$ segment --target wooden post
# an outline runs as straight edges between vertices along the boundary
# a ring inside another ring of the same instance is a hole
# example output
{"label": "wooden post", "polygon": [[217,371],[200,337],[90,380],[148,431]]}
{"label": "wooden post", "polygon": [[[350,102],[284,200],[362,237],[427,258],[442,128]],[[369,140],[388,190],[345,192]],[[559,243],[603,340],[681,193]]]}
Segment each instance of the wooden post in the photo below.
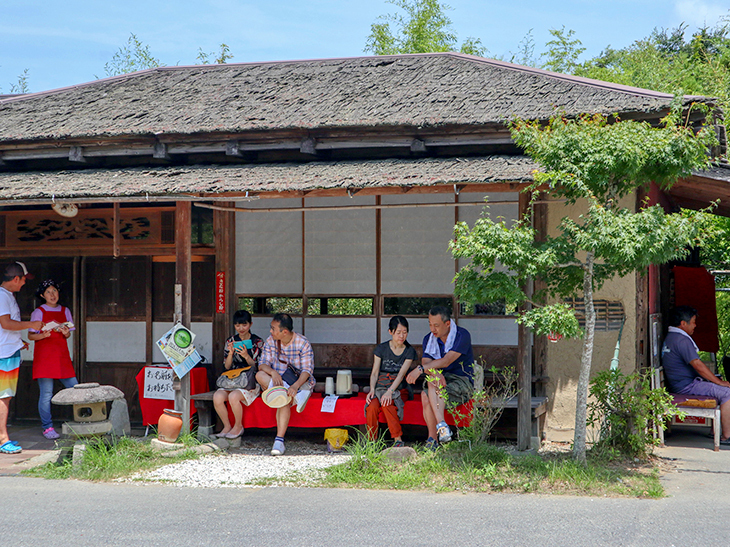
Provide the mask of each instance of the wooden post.
{"label": "wooden post", "polygon": [[120,255],[121,236],[120,231],[120,206],[119,202],[114,202],[113,211],[113,257],[117,259]]}
{"label": "wooden post", "polygon": [[[192,231],[191,202],[176,202],[175,236],[176,252],[176,286],[178,295],[176,299],[175,320],[179,319],[183,326],[191,328],[191,293],[192,275],[191,261],[192,257],[191,246]],[[180,392],[176,393],[176,409],[182,411],[183,419],[183,433],[190,433],[190,374],[188,373],[180,381]]]}
{"label": "wooden post", "polygon": [[[531,333],[524,325],[519,325],[518,336],[518,353],[517,360],[518,386],[520,390],[518,396],[517,423],[517,432],[518,450],[523,451],[530,449],[531,425],[532,358]],[[522,193],[519,196],[519,213],[522,220],[529,212],[529,196]],[[530,298],[532,291],[532,281],[528,281],[523,289]],[[521,306],[521,311],[528,311],[531,306],[528,302]]]}
{"label": "wooden post", "polygon": [[[215,273],[222,272],[225,285],[225,296],[224,300],[225,312],[219,313],[217,295],[218,289],[216,285],[216,304],[213,319],[213,346],[212,363],[217,377],[222,371],[224,343],[230,334],[232,316],[237,308],[237,304],[235,300],[235,277],[233,264],[236,232],[235,227],[235,213],[215,210],[213,216],[215,255]],[[226,203],[225,205],[234,206],[234,203]],[[253,313],[253,309],[248,311]],[[211,390],[215,386],[210,386]]]}

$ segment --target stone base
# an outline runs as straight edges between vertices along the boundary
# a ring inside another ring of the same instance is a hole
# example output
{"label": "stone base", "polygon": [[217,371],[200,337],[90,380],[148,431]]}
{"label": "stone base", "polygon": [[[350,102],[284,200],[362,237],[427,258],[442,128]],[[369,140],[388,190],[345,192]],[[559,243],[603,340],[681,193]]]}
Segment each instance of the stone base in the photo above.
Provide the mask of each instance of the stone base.
{"label": "stone base", "polygon": [[131,429],[127,401],[122,397],[121,399],[117,399],[112,402],[109,416],[109,420],[112,424],[112,431],[114,435],[118,437],[125,436],[129,436],[131,433]]}
{"label": "stone base", "polygon": [[172,443],[153,438],[150,442],[150,446],[155,450],[165,452],[165,451],[176,450],[184,448],[184,443]]}
{"label": "stone base", "polygon": [[90,437],[104,435],[108,433],[112,430],[112,423],[108,420],[103,421],[93,422],[64,422],[62,425],[62,433],[65,435],[76,438]]}

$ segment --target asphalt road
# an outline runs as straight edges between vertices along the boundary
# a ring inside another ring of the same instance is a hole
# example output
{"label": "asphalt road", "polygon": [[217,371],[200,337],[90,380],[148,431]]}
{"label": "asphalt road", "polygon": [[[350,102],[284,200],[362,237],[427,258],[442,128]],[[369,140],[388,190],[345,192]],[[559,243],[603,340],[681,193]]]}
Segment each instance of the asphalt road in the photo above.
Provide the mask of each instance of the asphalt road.
{"label": "asphalt road", "polygon": [[11,476],[0,478],[2,497],[0,524],[3,536],[16,546],[61,545],[95,546],[104,545],[252,545],[259,546],[322,545],[472,545],[489,546],[518,545],[563,546],[567,545],[658,546],[724,545],[730,533],[726,515],[730,514],[729,496],[719,496],[702,506],[679,495],[660,500],[600,499],[586,497],[485,494],[441,494],[398,492],[276,488],[252,489],[201,489],[57,481]]}
{"label": "asphalt road", "polygon": [[145,546],[233,545],[242,546],[389,546],[450,545],[506,546],[515,545],[556,546],[683,546],[726,545],[730,536],[730,450],[725,447],[717,454],[710,449],[711,441],[694,435],[695,447],[677,446],[659,450],[659,454],[678,467],[662,479],[669,497],[657,500],[498,494],[439,494],[411,492],[279,488],[245,489],[233,488],[207,489],[47,480],[16,476],[0,476],[0,530],[6,545]]}

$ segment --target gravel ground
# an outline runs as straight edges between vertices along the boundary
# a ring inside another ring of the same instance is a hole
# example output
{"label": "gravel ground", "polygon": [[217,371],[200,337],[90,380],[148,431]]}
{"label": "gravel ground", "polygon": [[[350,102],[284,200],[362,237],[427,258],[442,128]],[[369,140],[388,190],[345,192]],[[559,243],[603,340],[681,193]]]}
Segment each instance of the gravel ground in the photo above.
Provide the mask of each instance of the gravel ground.
{"label": "gravel ground", "polygon": [[[274,440],[269,436],[254,436],[244,435],[240,446],[209,455],[196,460],[189,460],[164,466],[155,470],[141,473],[118,481],[123,482],[166,484],[183,487],[230,488],[261,487],[263,480],[268,487],[272,485],[267,479],[275,479],[273,485],[281,486],[300,485],[303,478],[315,478],[322,469],[347,461],[351,457],[345,453],[333,454],[327,453],[325,442],[315,442],[311,436],[286,440],[286,455],[274,457],[269,454]],[[539,453],[566,452],[570,450],[568,443],[543,443]],[[514,444],[498,443],[506,450],[514,449]]]}
{"label": "gravel ground", "polygon": [[164,466],[152,471],[140,473],[119,482],[163,483],[182,487],[233,488],[260,486],[262,479],[279,479],[274,483],[281,486],[301,483],[302,476],[314,478],[320,470],[346,461],[351,457],[343,453],[335,454],[327,453],[325,444],[313,442],[309,440],[286,440],[286,455],[274,457],[269,454],[274,440],[269,437],[243,437],[240,448],[232,448],[194,460],[189,460]]}

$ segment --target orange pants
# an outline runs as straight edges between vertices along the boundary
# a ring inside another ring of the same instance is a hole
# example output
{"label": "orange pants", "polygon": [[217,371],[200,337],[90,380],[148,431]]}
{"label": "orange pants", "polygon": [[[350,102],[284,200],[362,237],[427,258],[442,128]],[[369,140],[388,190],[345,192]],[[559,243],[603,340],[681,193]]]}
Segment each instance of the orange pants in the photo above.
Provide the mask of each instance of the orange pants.
{"label": "orange pants", "polygon": [[385,416],[391,436],[394,439],[402,436],[402,428],[397,413],[397,409],[395,405],[382,406],[377,397],[373,397],[366,410],[366,420],[369,440],[376,440],[378,436],[378,430],[379,424],[378,419],[381,409]]}

